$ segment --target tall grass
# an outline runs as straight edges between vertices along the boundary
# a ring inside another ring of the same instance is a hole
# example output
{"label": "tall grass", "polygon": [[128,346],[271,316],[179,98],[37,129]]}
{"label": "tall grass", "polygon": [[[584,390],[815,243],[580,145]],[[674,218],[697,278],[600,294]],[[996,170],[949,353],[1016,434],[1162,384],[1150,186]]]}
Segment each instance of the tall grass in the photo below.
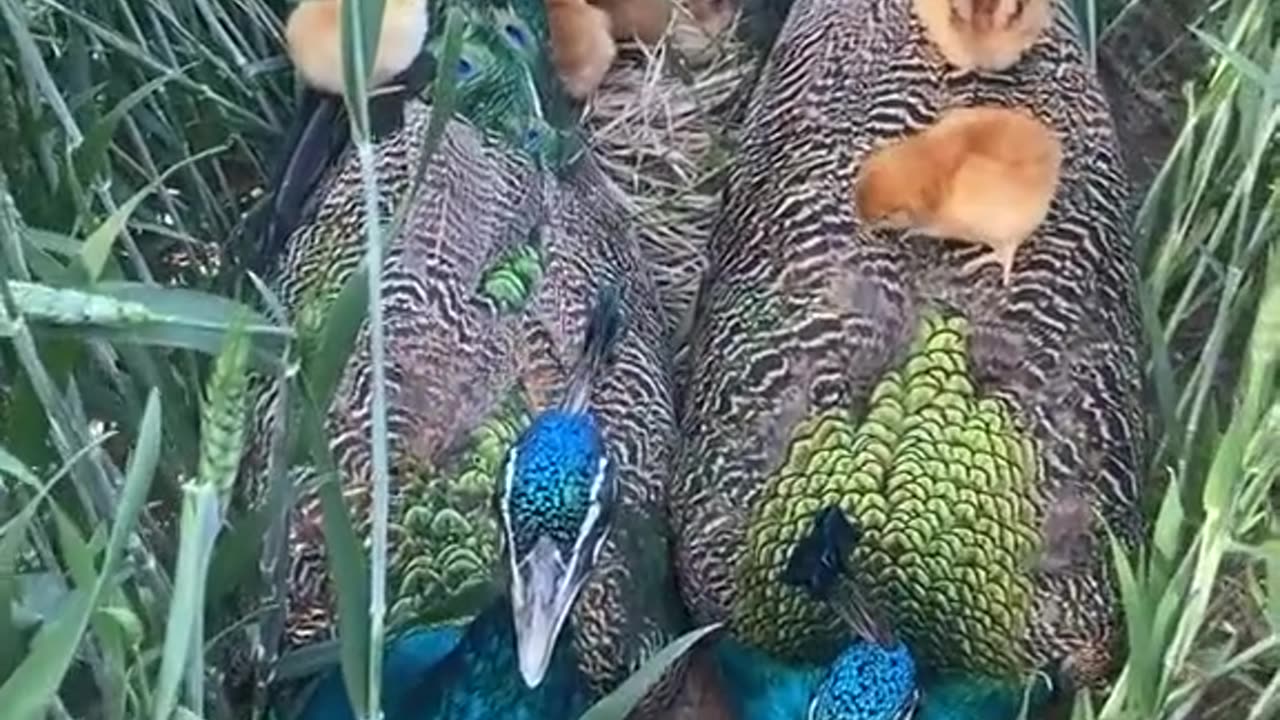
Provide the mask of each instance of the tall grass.
{"label": "tall grass", "polygon": [[[227,474],[241,455],[246,418],[244,380],[250,369],[304,382],[291,390],[310,400],[311,413],[282,410],[282,435],[315,437],[307,421],[331,391],[337,370],[316,357],[297,358],[293,331],[277,312],[270,294],[242,266],[238,231],[262,195],[273,147],[289,120],[291,76],[279,47],[283,2],[262,0],[0,0],[0,99],[0,156],[0,705],[6,717],[240,718],[221,681],[223,646],[236,627],[265,620],[229,616],[223,587],[272,581],[243,540],[256,526],[236,501]],[[1280,712],[1280,532],[1276,480],[1280,467],[1280,244],[1278,237],[1280,86],[1277,10],[1266,0],[1222,0],[1208,7],[1193,39],[1209,50],[1210,63],[1186,90],[1187,123],[1139,210],[1136,241],[1143,270],[1143,314],[1151,349],[1152,413],[1160,428],[1151,540],[1135,557],[1116,552],[1127,612],[1130,655],[1113,689],[1077,703],[1076,718],[1268,718]],[[378,717],[385,560],[386,425],[374,428],[374,543],[367,562],[336,519],[340,496],[322,494],[343,612],[343,672],[361,717]],[[361,82],[383,2],[350,3],[345,23],[353,137],[368,169]],[[341,347],[366,314],[378,329],[379,273],[363,272],[357,292],[322,347]],[[1086,7],[1091,48],[1106,42],[1105,30],[1140,0]],[[591,719],[614,718],[657,667],[590,712]],[[383,222],[369,222],[366,267],[380,267]],[[268,474],[278,486],[293,449],[276,447]],[[305,450],[323,467],[328,447],[315,440]],[[368,182],[370,217],[377,217],[376,188]]]}

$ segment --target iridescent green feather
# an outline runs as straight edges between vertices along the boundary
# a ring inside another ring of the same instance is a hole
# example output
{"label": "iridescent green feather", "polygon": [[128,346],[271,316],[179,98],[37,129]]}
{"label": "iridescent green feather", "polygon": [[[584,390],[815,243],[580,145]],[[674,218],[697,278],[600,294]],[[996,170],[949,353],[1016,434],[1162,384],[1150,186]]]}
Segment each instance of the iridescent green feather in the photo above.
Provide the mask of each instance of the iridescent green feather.
{"label": "iridescent green feather", "polygon": [[514,312],[522,309],[532,297],[542,277],[543,263],[539,248],[535,240],[531,242],[514,247],[499,257],[495,263],[487,270],[481,282],[481,292],[494,301],[506,312]]}
{"label": "iridescent green feather", "polygon": [[924,662],[1001,674],[1018,667],[1018,652],[1009,639],[1021,637],[1033,590],[1025,570],[1039,543],[1031,497],[1036,465],[1034,446],[1003,401],[978,395],[966,359],[967,325],[962,318],[927,317],[905,363],[878,383],[861,424],[840,408],[809,419],[795,428],[785,464],[769,478],[753,510],[748,532],[748,549],[738,569],[741,593],[732,622],[750,642],[790,658],[823,660],[838,651],[844,634],[836,614],[780,580],[791,551],[821,508],[837,503],[864,531],[848,562],[900,633]]}
{"label": "iridescent green feather", "polygon": [[504,404],[471,433],[453,462],[438,471],[406,456],[398,465],[398,519],[392,524],[391,595],[390,623],[394,626],[409,624],[453,624],[468,621],[478,608],[484,607],[492,590],[493,566],[499,555],[500,529],[493,505],[496,481],[506,455],[531,418],[518,390],[512,392]]}
{"label": "iridescent green feather", "polygon": [[[555,79],[546,50],[549,46],[549,33],[543,8],[519,2],[512,3],[476,2],[460,3],[438,0],[431,5],[431,12],[440,13],[450,8],[463,14],[463,37],[456,72],[458,104],[455,111],[475,126],[529,155],[544,169],[560,170],[578,157],[584,147],[576,121],[555,91]],[[442,57],[447,39],[443,33],[445,23],[436,22],[426,48],[437,58]]]}

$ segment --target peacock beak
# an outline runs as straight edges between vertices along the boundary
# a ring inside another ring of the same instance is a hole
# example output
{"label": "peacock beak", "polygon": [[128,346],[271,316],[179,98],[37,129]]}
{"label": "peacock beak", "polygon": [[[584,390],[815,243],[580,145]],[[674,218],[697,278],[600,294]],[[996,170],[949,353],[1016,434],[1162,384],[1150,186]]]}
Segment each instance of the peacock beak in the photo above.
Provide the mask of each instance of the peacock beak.
{"label": "peacock beak", "polygon": [[520,671],[527,688],[535,688],[543,681],[557,644],[557,640],[586,575],[579,555],[574,553],[568,558],[563,557],[560,550],[550,538],[542,535],[527,554],[515,564],[512,585],[512,605]]}

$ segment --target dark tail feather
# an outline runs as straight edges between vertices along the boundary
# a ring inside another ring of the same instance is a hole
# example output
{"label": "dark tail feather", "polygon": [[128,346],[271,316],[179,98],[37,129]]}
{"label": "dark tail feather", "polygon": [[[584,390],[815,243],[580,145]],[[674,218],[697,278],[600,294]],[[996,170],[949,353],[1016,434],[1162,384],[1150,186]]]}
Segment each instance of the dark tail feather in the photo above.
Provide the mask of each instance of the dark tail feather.
{"label": "dark tail feather", "polygon": [[[326,174],[348,146],[350,127],[342,97],[304,88],[294,120],[283,142],[283,149],[269,186],[271,196],[262,209],[256,232],[250,235],[257,246],[251,249],[254,269],[261,274],[268,272],[277,255],[282,252],[290,234],[305,220],[314,198],[314,193]],[[370,98],[370,116],[375,140],[399,131],[403,124],[403,107],[410,98],[418,96],[435,77],[435,60],[428,52],[419,54],[412,64],[385,87],[379,89]]]}
{"label": "dark tail feather", "polygon": [[797,543],[783,572],[783,581],[803,589],[816,600],[826,602],[850,627],[862,639],[874,641],[886,646],[892,644],[893,636],[875,615],[869,598],[865,596],[860,579],[847,566],[847,559],[861,536],[861,530],[836,504],[821,509],[814,518],[812,530]]}
{"label": "dark tail feather", "polygon": [[308,200],[337,155],[346,147],[349,131],[341,98],[308,89],[303,92],[294,124],[283,145],[285,150],[271,183],[271,198],[263,209],[253,266],[260,273],[268,272],[275,258],[282,250],[288,237],[301,221]]}
{"label": "dark tail feather", "polygon": [[586,330],[582,353],[571,375],[563,404],[564,408],[571,411],[581,411],[586,408],[592,382],[604,368],[617,343],[625,332],[624,319],[620,299],[620,291],[617,285],[609,284],[600,288]]}

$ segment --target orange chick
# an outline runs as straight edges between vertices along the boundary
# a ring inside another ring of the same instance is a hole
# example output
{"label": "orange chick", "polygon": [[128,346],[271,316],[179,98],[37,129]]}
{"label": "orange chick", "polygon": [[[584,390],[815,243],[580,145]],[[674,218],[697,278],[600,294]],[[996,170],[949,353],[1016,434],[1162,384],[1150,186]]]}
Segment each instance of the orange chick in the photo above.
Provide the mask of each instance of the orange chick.
{"label": "orange chick", "polygon": [[904,229],[913,228],[933,236],[989,246],[991,251],[970,264],[999,263],[1005,285],[1009,283],[1016,249],[1043,223],[1059,181],[1062,155],[1061,144],[1055,132],[1026,111],[1005,108],[977,107],[949,110],[927,129],[874,151],[864,161],[855,184],[854,201],[860,217],[873,224]]}
{"label": "orange chick", "polygon": [[712,36],[717,36],[724,32],[732,23],[737,12],[736,3],[732,0],[686,0],[685,4],[697,25]]}
{"label": "orange chick", "polygon": [[1051,16],[1053,0],[914,0],[915,11],[927,34],[948,62],[962,69],[1003,70],[1013,65],[1047,28]]}
{"label": "orange chick", "polygon": [[545,0],[550,32],[552,62],[567,92],[576,99],[584,99],[595,91],[616,56],[616,46],[613,39],[610,16],[602,9],[590,4],[585,0]]}
{"label": "orange chick", "polygon": [[671,19],[673,8],[670,0],[592,0],[593,4],[606,12],[610,19],[611,36],[616,40],[627,40],[636,38],[647,44],[656,44],[663,36]]}
{"label": "orange chick", "polygon": [[[304,81],[316,89],[328,93],[341,94],[345,86],[343,70],[340,22],[341,0],[303,0],[288,17],[285,34],[289,56]],[[426,0],[386,0],[378,48],[371,73],[370,84],[374,87],[384,84],[411,65],[424,44],[428,27]]]}

